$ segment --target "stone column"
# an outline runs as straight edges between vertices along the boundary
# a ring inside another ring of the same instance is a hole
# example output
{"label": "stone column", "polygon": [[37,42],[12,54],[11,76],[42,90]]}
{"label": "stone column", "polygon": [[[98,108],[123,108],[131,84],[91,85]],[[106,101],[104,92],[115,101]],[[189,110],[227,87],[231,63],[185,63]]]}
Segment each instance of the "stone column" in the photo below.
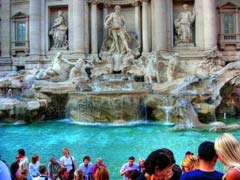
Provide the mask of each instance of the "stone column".
{"label": "stone column", "polygon": [[164,51],[168,50],[168,45],[167,26],[166,24],[167,20],[167,13],[168,15],[167,8],[167,4],[166,0],[153,0],[152,5],[154,6],[153,9],[153,14],[155,17],[153,23],[155,24],[154,27],[153,35],[152,39],[154,39],[155,49],[157,51]]}
{"label": "stone column", "polygon": [[97,54],[98,52],[98,35],[97,20],[97,2],[94,0],[92,1],[91,2],[91,53],[93,54]]}
{"label": "stone column", "polygon": [[149,52],[150,48],[149,47],[149,31],[150,33],[149,29],[148,8],[148,0],[143,0],[142,3],[142,42],[143,52]]}
{"label": "stone column", "polygon": [[[135,22],[134,20],[135,24],[135,34],[136,32],[138,42],[140,47],[141,47],[141,41],[142,43],[141,38],[141,11],[139,2],[135,2],[134,4],[133,2],[133,5],[135,8],[134,12],[135,11],[134,15],[135,13]],[[125,18],[127,18],[126,16]]]}
{"label": "stone column", "polygon": [[29,13],[30,18],[30,22],[29,27],[30,25],[29,31],[30,31],[29,35],[30,43],[30,55],[34,56],[36,55],[40,55],[41,53],[41,27],[40,29],[41,23],[41,1],[43,0],[32,0],[28,2],[30,2]]}
{"label": "stone column", "polygon": [[[108,15],[108,11],[109,5],[108,4],[104,4],[103,7],[103,26],[104,26],[104,21],[106,16]],[[104,28],[106,27],[103,27],[103,40],[107,37],[107,30]]]}
{"label": "stone column", "polygon": [[1,6],[1,56],[4,57],[10,57],[10,47],[11,49],[10,41],[11,37],[10,39],[10,0],[3,0],[1,4],[2,8]]}
{"label": "stone column", "polygon": [[195,34],[196,46],[202,48],[204,48],[204,20],[203,18],[204,14],[203,7],[204,9],[203,4],[203,0],[195,0],[195,3],[194,4],[196,16],[195,21]]}
{"label": "stone column", "polygon": [[204,47],[207,49],[215,47],[217,44],[217,34],[216,17],[216,0],[202,0],[203,4],[204,14],[203,12],[204,24]]}
{"label": "stone column", "polygon": [[84,0],[74,0],[72,1],[73,19],[73,51],[79,53],[79,52],[82,53],[84,52],[84,17]]}

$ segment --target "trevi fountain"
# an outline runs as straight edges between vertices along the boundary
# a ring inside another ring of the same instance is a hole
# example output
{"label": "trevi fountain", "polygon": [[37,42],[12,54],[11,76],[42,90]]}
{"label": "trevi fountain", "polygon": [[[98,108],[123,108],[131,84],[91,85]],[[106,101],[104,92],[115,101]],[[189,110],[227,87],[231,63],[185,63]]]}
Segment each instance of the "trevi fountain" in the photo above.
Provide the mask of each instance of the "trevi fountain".
{"label": "trevi fountain", "polygon": [[[55,153],[60,156],[62,144],[70,147],[77,158],[81,159],[83,154],[89,154],[93,157],[102,156],[112,172],[111,176],[114,180],[119,178],[118,170],[127,157],[133,153],[137,157],[145,157],[150,150],[162,146],[169,146],[176,154],[179,163],[186,149],[195,152],[197,145],[206,138],[212,140],[217,136],[219,132],[230,131],[239,135],[240,124],[238,118],[240,114],[240,59],[233,61],[226,61],[226,56],[216,42],[217,24],[213,25],[217,19],[215,12],[218,3],[219,11],[230,5],[222,1],[194,0],[176,0],[165,2],[161,0],[105,1],[98,0],[94,1],[81,1],[73,0],[69,2],[63,1],[59,7],[56,1],[48,1],[30,2],[30,26],[37,32],[41,33],[41,29],[35,28],[31,19],[31,12],[37,9],[38,2],[48,8],[49,23],[44,37],[40,41],[30,42],[30,56],[20,56],[23,62],[32,62],[31,50],[35,52],[39,42],[47,40],[48,52],[42,64],[33,64],[25,68],[12,71],[2,71],[0,81],[0,115],[1,123],[0,127],[4,142],[0,149],[7,149],[12,157],[6,157],[6,153],[0,151],[3,158],[10,160],[15,155],[11,148],[15,143],[15,150],[24,145],[31,152],[37,151],[38,147],[31,147],[33,142],[37,142],[42,146],[47,142],[47,147],[39,152],[40,156],[49,156],[53,153],[50,149],[55,149]],[[79,20],[90,18],[89,22],[85,23],[79,22],[76,16],[82,13],[77,11],[76,7],[83,8],[83,13],[91,14],[89,18],[85,16]],[[68,53],[73,47],[83,48],[87,45],[91,53]],[[20,139],[9,143],[8,139],[19,138],[23,135],[27,140],[23,143]],[[207,17],[203,15],[202,6],[208,12],[215,11]],[[115,156],[114,152],[122,158],[111,161],[107,158]],[[30,40],[36,38],[36,34],[30,30]],[[128,150],[122,147],[133,143],[133,148]],[[14,59],[19,58],[16,49]],[[75,29],[79,29],[80,34],[74,33]],[[47,161],[47,157],[43,157],[43,161]],[[90,39],[83,37],[87,34]],[[193,137],[195,142],[188,139]],[[103,150],[108,147],[107,153]],[[36,21],[34,13],[32,18]],[[39,17],[44,16],[39,12]],[[81,154],[77,155],[79,150]]]}

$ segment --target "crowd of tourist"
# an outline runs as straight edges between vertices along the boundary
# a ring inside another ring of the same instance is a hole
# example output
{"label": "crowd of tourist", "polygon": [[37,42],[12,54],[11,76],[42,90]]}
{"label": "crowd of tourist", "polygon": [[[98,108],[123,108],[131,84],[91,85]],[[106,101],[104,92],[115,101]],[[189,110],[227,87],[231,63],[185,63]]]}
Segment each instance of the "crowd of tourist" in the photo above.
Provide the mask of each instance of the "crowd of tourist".
{"label": "crowd of tourist", "polygon": [[[123,176],[123,180],[240,180],[240,145],[237,139],[231,133],[225,133],[216,138],[215,142],[205,141],[200,144],[198,148],[198,155],[195,157],[193,153],[189,151],[186,152],[180,166],[176,164],[173,152],[169,149],[163,148],[151,152],[146,159],[140,158],[137,165],[135,162],[135,158],[132,156],[129,157],[127,162],[122,165],[119,176]],[[89,156],[83,156],[83,162],[77,167],[74,156],[71,155],[68,148],[62,148],[63,155],[58,161],[54,157],[50,157],[48,166],[39,163],[39,157],[35,153],[32,157],[31,162],[29,162],[24,149],[18,149],[16,157],[16,161],[11,164],[10,168],[0,159],[0,180],[109,180],[109,173],[107,167],[103,162],[102,158],[97,158],[95,164],[91,163]],[[224,166],[226,171],[224,173],[215,170],[215,165],[218,159]]]}

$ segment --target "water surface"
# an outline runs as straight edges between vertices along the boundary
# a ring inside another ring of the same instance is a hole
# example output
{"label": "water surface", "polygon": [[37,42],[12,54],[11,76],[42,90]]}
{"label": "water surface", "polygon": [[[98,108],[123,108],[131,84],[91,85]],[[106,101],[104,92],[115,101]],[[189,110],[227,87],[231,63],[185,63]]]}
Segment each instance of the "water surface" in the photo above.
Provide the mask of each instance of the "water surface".
{"label": "water surface", "polygon": [[[27,124],[0,124],[0,135],[1,139],[0,148],[0,154],[2,159],[6,160],[8,164],[14,161],[17,149],[21,148],[25,149],[28,157],[30,160],[32,155],[36,153],[40,156],[40,162],[47,164],[50,156],[53,155],[58,159],[62,156],[61,149],[64,147],[69,147],[71,153],[76,159],[77,165],[79,165],[84,155],[90,155],[93,163],[97,157],[102,157],[110,173],[111,179],[115,180],[122,179],[119,174],[120,166],[127,161],[128,157],[133,155],[137,160],[142,157],[146,157],[151,151],[164,147],[171,149],[175,155],[176,161],[179,165],[186,151],[192,151],[196,156],[198,145],[203,141],[207,140],[214,141],[215,139],[220,133],[205,131],[189,131],[172,131],[170,127],[159,123],[149,123],[141,121],[123,125],[116,125],[110,124],[106,125],[100,124],[88,124],[84,123],[80,124],[74,123],[64,120],[60,121],[50,121]],[[231,132],[240,140],[240,130]],[[217,165],[217,169],[223,171],[222,165],[219,162]]]}

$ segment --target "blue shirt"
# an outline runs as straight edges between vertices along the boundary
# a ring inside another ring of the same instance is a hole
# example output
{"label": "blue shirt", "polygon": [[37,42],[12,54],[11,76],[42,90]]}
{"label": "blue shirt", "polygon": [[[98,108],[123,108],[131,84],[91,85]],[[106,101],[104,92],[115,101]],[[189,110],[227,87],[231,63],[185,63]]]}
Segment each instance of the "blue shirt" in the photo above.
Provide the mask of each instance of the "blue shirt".
{"label": "blue shirt", "polygon": [[83,174],[84,176],[86,180],[91,173],[91,170],[92,166],[93,166],[91,162],[89,162],[88,166],[85,166],[84,163],[81,163],[79,166],[78,170],[82,170],[83,172]]}
{"label": "blue shirt", "polygon": [[[139,166],[135,164],[134,164],[131,166],[129,166],[129,163],[127,163],[123,164],[123,166],[121,167],[120,174],[123,170],[124,171],[128,169],[132,171],[135,170],[139,171]],[[124,173],[123,179],[126,180],[128,179]]]}
{"label": "blue shirt", "polygon": [[217,171],[209,172],[202,171],[198,169],[196,170],[192,170],[194,171],[187,172],[183,174],[182,175],[180,179],[181,180],[222,180],[223,173]]}
{"label": "blue shirt", "polygon": [[8,168],[5,164],[5,163],[0,160],[0,180],[11,180],[11,176]]}

